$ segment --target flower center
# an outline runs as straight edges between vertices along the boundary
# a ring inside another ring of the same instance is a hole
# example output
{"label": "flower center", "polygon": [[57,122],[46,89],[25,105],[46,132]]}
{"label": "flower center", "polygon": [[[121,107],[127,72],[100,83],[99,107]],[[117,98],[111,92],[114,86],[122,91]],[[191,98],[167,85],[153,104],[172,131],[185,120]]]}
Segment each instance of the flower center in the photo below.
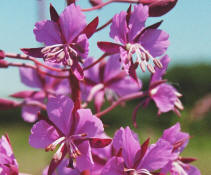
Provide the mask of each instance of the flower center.
{"label": "flower center", "polygon": [[84,134],[79,134],[68,136],[70,137],[66,137],[64,136],[59,138],[52,143],[48,146],[47,146],[45,150],[48,151],[54,151],[59,143],[60,144],[61,144],[58,149],[54,155],[54,159],[58,160],[61,159],[62,155],[62,153],[64,146],[68,148],[67,149],[69,152],[70,158],[74,159],[81,155],[81,153],[78,148],[75,142],[78,140],[79,142],[79,140],[83,140],[86,135],[87,137],[87,134],[83,133]]}
{"label": "flower center", "polygon": [[55,45],[47,46],[42,49],[41,52],[44,56],[44,59],[47,61],[55,62],[58,63],[63,62],[64,65],[67,65],[72,66],[73,64],[73,57],[77,57],[78,55],[76,50],[72,48],[69,44],[57,44]]}
{"label": "flower center", "polygon": [[126,43],[126,50],[128,51],[128,55],[129,59],[133,59],[132,58],[135,53],[136,57],[136,64],[137,62],[140,66],[143,72],[145,72],[146,68],[144,67],[148,67],[147,68],[151,73],[155,73],[155,69],[154,68],[149,62],[151,60],[153,61],[154,65],[158,67],[158,68],[162,68],[162,63],[157,59],[153,58],[151,54],[140,44],[132,44],[128,43],[127,45]]}

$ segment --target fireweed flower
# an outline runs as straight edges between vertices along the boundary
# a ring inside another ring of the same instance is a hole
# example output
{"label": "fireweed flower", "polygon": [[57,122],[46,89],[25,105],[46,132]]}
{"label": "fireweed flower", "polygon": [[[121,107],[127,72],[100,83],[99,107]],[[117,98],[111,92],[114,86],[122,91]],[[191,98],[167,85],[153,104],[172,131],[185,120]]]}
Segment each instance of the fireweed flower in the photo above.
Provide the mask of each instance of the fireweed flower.
{"label": "fireweed flower", "polygon": [[[44,102],[47,97],[54,95],[62,95],[70,93],[69,83],[67,79],[60,79],[41,74],[33,69],[29,68],[20,68],[20,72],[21,82],[27,86],[31,88],[35,88],[39,90],[31,90],[18,92],[10,96],[17,98],[24,99],[22,107],[22,116],[24,120],[25,121],[29,122],[33,122],[37,120],[37,114],[41,109],[42,106],[46,106]],[[44,70],[47,72],[52,74],[53,75],[65,75],[65,73],[59,73],[47,70]],[[55,66],[56,65],[50,64],[51,66]]]}
{"label": "fireweed flower", "polygon": [[180,100],[179,99],[182,95],[171,85],[167,83],[161,82],[163,81],[162,78],[163,76],[166,72],[170,59],[167,55],[166,55],[162,57],[160,61],[162,63],[163,67],[162,69],[157,69],[159,68],[155,67],[156,72],[152,75],[150,83],[149,91],[150,99],[147,100],[149,103],[149,100],[152,99],[155,103],[158,108],[158,114],[164,113],[169,111],[172,110],[178,115],[180,116],[180,114],[179,110],[183,110],[183,106]]}
{"label": "fireweed flower", "polygon": [[88,56],[89,47],[88,38],[95,32],[98,22],[98,18],[96,18],[88,25],[86,25],[86,21],[85,16],[81,11],[79,6],[74,6],[76,5],[72,4],[66,7],[59,17],[56,11],[51,4],[50,9],[51,20],[40,21],[35,24],[34,33],[37,41],[44,43],[46,46],[42,48],[32,49],[22,49],[23,52],[29,55],[37,57],[43,57],[45,61],[57,63],[62,63],[66,66],[70,66],[75,76],[79,79],[83,79],[83,71],[79,63]]}
{"label": "fireweed flower", "polygon": [[187,145],[190,137],[188,133],[181,132],[180,124],[178,123],[173,126],[165,130],[161,138],[167,141],[173,146],[173,150],[172,153],[173,153],[175,158],[168,163],[161,171],[162,173],[167,174],[169,171],[171,175],[200,175],[200,171],[195,167],[188,164],[195,160],[194,158],[184,158],[180,156],[180,154],[184,149]]}
{"label": "fireweed flower", "polygon": [[[76,168],[80,171],[86,170],[93,166],[93,161],[91,153],[91,147],[100,148],[106,146],[110,143],[111,139],[100,139],[104,133],[104,129],[101,120],[94,116],[89,109],[80,109],[74,114],[72,114],[73,110],[73,102],[67,97],[63,96],[59,96],[55,98],[50,98],[47,105],[47,112],[50,120],[41,120],[36,123],[31,130],[31,133],[29,141],[30,145],[35,148],[44,148],[48,151],[56,149],[57,145],[60,145],[58,149],[54,155],[48,170],[52,173],[56,167],[65,156],[67,153],[69,156],[69,167]],[[74,167],[74,160],[76,160],[76,164]]]}
{"label": "fireweed flower", "polygon": [[[98,47],[105,52],[110,54],[119,53],[121,58],[122,68],[126,70],[134,79],[137,79],[135,71],[139,64],[143,72],[145,72],[145,65],[151,73],[154,73],[155,71],[153,67],[150,63],[151,59],[157,67],[162,68],[162,65],[155,57],[161,56],[167,49],[169,45],[168,39],[169,35],[165,32],[161,30],[157,29],[161,23],[161,22],[145,28],[145,23],[148,17],[148,6],[144,6],[141,4],[138,5],[134,6],[134,10],[132,12],[130,7],[127,12],[123,11],[113,17],[112,24],[110,30],[110,37],[114,39],[118,44],[114,43],[106,42],[98,42]],[[137,57],[133,59],[133,56]]]}
{"label": "fireweed flower", "polygon": [[172,158],[172,149],[173,147],[166,141],[162,139],[161,139],[155,144],[153,144],[148,147],[149,143],[149,138],[141,147],[139,143],[138,137],[136,134],[131,131],[129,127],[125,128],[127,129],[121,128],[115,133],[113,140],[113,146],[116,151],[119,152],[121,156],[116,156],[110,159],[105,166],[103,170],[102,175],[108,175],[106,174],[117,175],[127,175],[125,174],[134,175],[152,175],[153,173],[152,172],[156,171],[164,167]]}
{"label": "fireweed flower", "polygon": [[18,169],[18,164],[14,156],[10,142],[9,138],[6,134],[4,137],[3,135],[1,139],[0,140],[0,175],[17,175],[19,174]]}
{"label": "fireweed flower", "polygon": [[[109,57],[107,61],[97,65],[87,70],[85,73],[84,83],[81,84],[82,96],[83,100],[88,102],[92,100],[94,97],[94,101],[96,109],[99,112],[104,102],[104,97],[105,95],[107,99],[112,102],[120,97],[131,93],[136,92],[141,88],[141,84],[139,81],[139,86],[131,77],[127,76],[126,72],[121,70],[120,68],[119,55],[117,54]],[[92,59],[90,58],[84,63],[88,65],[92,64]]]}

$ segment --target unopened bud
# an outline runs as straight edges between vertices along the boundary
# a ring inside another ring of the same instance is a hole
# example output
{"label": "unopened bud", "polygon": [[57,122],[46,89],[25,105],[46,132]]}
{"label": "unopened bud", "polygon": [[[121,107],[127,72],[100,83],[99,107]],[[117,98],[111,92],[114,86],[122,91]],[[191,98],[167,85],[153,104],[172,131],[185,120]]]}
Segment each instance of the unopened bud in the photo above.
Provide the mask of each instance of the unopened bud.
{"label": "unopened bud", "polygon": [[18,106],[18,103],[14,101],[5,99],[0,99],[0,110],[3,110],[13,108]]}
{"label": "unopened bud", "polygon": [[4,59],[5,58],[5,54],[3,50],[0,50],[0,59]]}
{"label": "unopened bud", "polygon": [[8,62],[4,60],[0,60],[0,68],[8,68]]}
{"label": "unopened bud", "polygon": [[89,0],[89,2],[90,2],[92,6],[96,6],[102,4],[103,3],[102,0]]}

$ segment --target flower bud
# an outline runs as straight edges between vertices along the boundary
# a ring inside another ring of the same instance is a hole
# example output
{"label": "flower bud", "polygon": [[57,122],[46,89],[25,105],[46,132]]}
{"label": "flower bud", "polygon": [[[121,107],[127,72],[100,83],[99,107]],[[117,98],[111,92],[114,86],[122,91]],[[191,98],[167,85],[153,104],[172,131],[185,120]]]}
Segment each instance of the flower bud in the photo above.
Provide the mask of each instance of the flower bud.
{"label": "flower bud", "polygon": [[18,106],[18,103],[14,101],[0,98],[0,110],[8,109],[13,108]]}
{"label": "flower bud", "polygon": [[0,50],[0,59],[4,59],[5,58],[5,54],[3,50]]}
{"label": "flower bud", "polygon": [[176,5],[177,1],[178,0],[141,0],[139,1],[145,5],[148,5],[149,7],[149,16],[152,17],[156,17],[161,16],[167,13],[168,12]]}
{"label": "flower bud", "polygon": [[89,0],[89,2],[93,5],[91,6],[96,6],[102,4],[103,3],[102,0]]}
{"label": "flower bud", "polygon": [[8,66],[8,62],[4,60],[0,60],[0,68],[7,68]]}

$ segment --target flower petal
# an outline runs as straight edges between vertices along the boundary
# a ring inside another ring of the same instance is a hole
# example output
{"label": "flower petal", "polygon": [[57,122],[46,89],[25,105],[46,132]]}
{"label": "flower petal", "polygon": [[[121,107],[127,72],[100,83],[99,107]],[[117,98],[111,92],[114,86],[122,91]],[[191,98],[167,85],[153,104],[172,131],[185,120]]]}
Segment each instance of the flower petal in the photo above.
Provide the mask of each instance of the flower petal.
{"label": "flower petal", "polygon": [[154,57],[161,56],[167,49],[169,45],[169,40],[168,42],[169,35],[165,32],[161,30],[155,29],[150,29],[146,31],[141,36],[139,40],[139,43]]}
{"label": "flower petal", "polygon": [[175,94],[175,90],[172,86],[165,83],[162,84],[153,89],[152,90],[152,96],[151,96],[154,101],[160,112],[167,112],[174,109],[174,104],[177,98]]}
{"label": "flower petal", "polygon": [[86,169],[91,169],[91,168],[94,164],[91,153],[91,148],[89,142],[90,141],[86,141],[82,142],[79,146],[78,144],[79,151],[80,149],[81,154],[80,156],[76,158],[76,167],[81,171],[88,170]]}
{"label": "flower petal", "polygon": [[148,6],[143,6],[142,4],[138,4],[140,5],[134,6],[134,10],[131,14],[129,21],[129,29],[128,36],[129,42],[132,42],[133,40],[136,36],[138,34],[144,29],[146,19],[148,18]]}
{"label": "flower petal", "polygon": [[140,148],[140,146],[138,138],[136,134],[128,127],[125,129],[121,127],[115,134],[113,140],[113,145],[116,151],[120,151],[118,150],[122,149],[122,155],[127,166],[128,167],[133,167],[134,161],[135,160],[135,156],[137,152]]}
{"label": "flower petal", "polygon": [[124,11],[123,11],[118,14],[117,14],[113,17],[112,22],[110,29],[110,37],[114,39],[117,42],[125,44],[127,43],[127,35],[126,37],[128,30],[126,21],[126,17],[127,13]]}
{"label": "flower petal", "polygon": [[119,175],[124,174],[124,160],[120,157],[114,157],[112,158],[107,162],[102,171],[101,175]]}
{"label": "flower petal", "polygon": [[33,30],[37,41],[44,43],[45,45],[49,45],[60,44],[62,43],[60,36],[60,32],[58,26],[55,22],[48,20],[44,20],[46,21],[41,21],[36,23],[35,26],[34,30]]}
{"label": "flower petal", "polygon": [[67,43],[71,43],[75,38],[79,34],[80,34],[82,30],[86,27],[86,18],[84,14],[81,11],[79,6],[74,6],[76,5],[72,4],[68,6],[67,6],[61,14],[59,20],[62,32],[63,33]]}
{"label": "flower petal", "polygon": [[22,117],[24,120],[24,121],[32,123],[36,121],[37,119],[37,115],[40,110],[40,108],[35,106],[32,106],[26,105],[22,107]]}
{"label": "flower petal", "polygon": [[29,143],[32,147],[37,148],[45,148],[54,141],[58,138],[59,138],[59,136],[57,132],[54,127],[49,124],[46,122],[42,120],[40,120],[40,121],[34,124],[31,130],[31,134],[29,138]]}
{"label": "flower petal", "polygon": [[35,88],[42,88],[42,84],[40,79],[39,76],[36,71],[30,68],[21,68],[19,69],[20,73],[21,82],[30,87]]}
{"label": "flower petal", "polygon": [[70,131],[71,124],[72,118],[72,114],[73,106],[74,106],[72,101],[69,97],[65,96],[56,96],[58,97],[53,97],[48,100],[47,107],[47,112],[50,120],[62,131],[64,135],[68,135],[68,134]]}
{"label": "flower petal", "polygon": [[77,112],[79,119],[75,133],[76,134],[86,133],[88,138],[90,137],[94,137],[101,136],[101,135],[104,131],[103,125],[102,121],[98,118],[94,116],[93,115],[90,109],[79,109]]}
{"label": "flower petal", "polygon": [[152,145],[151,146],[143,158],[141,162],[138,167],[139,170],[139,168],[144,169],[146,169],[150,171],[153,171],[158,170],[163,167],[171,160],[172,160],[172,151],[173,147],[166,141],[162,139],[160,139],[156,144]]}

